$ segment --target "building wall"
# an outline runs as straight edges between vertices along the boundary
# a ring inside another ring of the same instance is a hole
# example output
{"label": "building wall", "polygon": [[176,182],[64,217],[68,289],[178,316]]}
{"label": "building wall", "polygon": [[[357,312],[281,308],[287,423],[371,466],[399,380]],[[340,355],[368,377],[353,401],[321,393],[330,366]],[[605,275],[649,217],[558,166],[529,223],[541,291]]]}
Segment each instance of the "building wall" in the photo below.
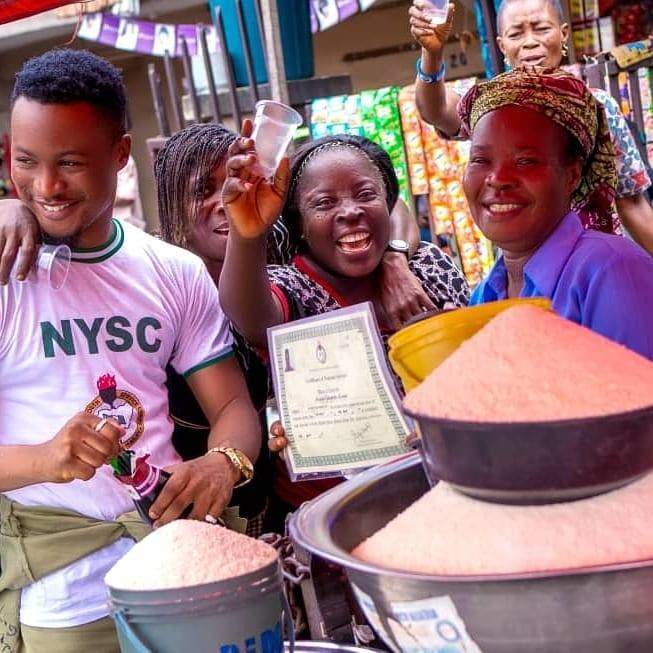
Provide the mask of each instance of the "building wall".
{"label": "building wall", "polygon": [[[314,44],[316,76],[350,74],[356,91],[392,85],[404,85],[413,82],[416,51],[401,52],[349,62],[343,60],[346,54],[409,44],[411,39],[408,27],[408,14],[409,0],[359,14],[328,31],[315,35]],[[150,157],[146,143],[147,139],[156,136],[159,132],[153,108],[147,74],[148,64],[154,61],[163,76],[162,62],[160,58],[134,54],[76,39],[71,47],[88,48],[107,58],[123,71],[129,97],[132,123],[133,151],[138,169],[144,213],[150,230],[157,229],[156,197]],[[27,58],[37,55],[51,48],[65,46],[70,38],[66,35],[2,53],[0,72],[0,132],[8,128],[8,97],[11,87],[13,76]],[[447,49],[449,64],[449,77],[461,77],[482,73],[482,66],[477,45],[467,52],[468,65],[452,68],[450,58],[460,50],[456,45],[448,45]],[[209,10],[202,6],[156,17],[159,22],[182,23],[210,22]],[[456,20],[455,30],[474,29],[473,16],[460,10]],[[181,79],[181,69],[177,61],[179,81]],[[3,31],[0,25],[0,40]]]}
{"label": "building wall", "polygon": [[[406,46],[413,43],[409,30],[408,15],[410,0],[400,3],[393,3],[359,14],[324,32],[314,35],[314,46],[317,76],[350,73],[355,91],[378,88],[388,85],[406,85],[412,83],[415,77],[415,62],[419,53],[417,49],[410,51],[387,54],[350,62],[342,60],[349,53],[358,53],[395,46]],[[467,49],[467,65],[460,65],[460,45],[448,44],[445,50],[448,67],[447,78],[457,78],[483,74],[483,66],[477,42]],[[474,15],[458,2],[453,31],[458,32],[465,30],[475,31]],[[453,54],[457,59],[451,61]]]}

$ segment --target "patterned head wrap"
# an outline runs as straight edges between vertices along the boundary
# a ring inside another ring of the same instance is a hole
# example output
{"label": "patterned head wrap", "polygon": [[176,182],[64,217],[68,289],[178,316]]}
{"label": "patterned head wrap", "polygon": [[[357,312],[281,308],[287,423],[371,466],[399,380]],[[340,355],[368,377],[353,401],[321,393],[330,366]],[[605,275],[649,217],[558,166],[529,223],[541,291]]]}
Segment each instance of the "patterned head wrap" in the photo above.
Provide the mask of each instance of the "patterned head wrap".
{"label": "patterned head wrap", "polygon": [[613,233],[614,200],[617,181],[614,149],[604,109],[581,80],[561,70],[522,68],[497,76],[489,81],[476,85],[460,100],[458,110],[464,129],[471,135],[478,121],[487,113],[508,105],[514,105],[530,109],[543,114],[570,133],[580,144],[585,157],[583,176],[572,198],[572,209],[583,214],[592,214],[592,226],[601,231]]}

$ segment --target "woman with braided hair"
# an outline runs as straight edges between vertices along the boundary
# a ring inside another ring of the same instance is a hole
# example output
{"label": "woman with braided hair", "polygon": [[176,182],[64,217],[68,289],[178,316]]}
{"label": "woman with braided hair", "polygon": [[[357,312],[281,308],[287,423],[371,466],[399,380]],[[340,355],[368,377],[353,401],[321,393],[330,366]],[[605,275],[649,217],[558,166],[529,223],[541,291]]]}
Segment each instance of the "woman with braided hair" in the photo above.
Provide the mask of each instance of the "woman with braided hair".
{"label": "woman with braided hair", "polygon": [[[266,348],[266,330],[272,326],[367,301],[373,304],[382,335],[387,338],[393,331],[381,301],[379,278],[382,258],[391,235],[390,214],[398,198],[398,182],[389,157],[383,149],[365,138],[347,135],[329,136],[302,146],[293,157],[291,165],[284,159],[273,181],[268,182],[256,174],[257,159],[251,136],[251,121],[245,121],[242,136],[231,145],[223,197],[231,221],[226,258],[220,284],[221,303],[236,329],[253,348]],[[468,289],[465,279],[450,259],[431,243],[423,243],[409,261],[409,267],[433,306],[442,310],[446,305],[461,306],[468,302]],[[333,484],[333,480],[290,483],[284,464],[275,467],[274,482],[275,495],[290,511]],[[284,217],[294,255],[289,265],[266,265],[266,237],[281,212]]]}
{"label": "woman with braided hair", "polygon": [[[192,251],[202,258],[216,284],[219,280],[226,248],[228,225],[221,199],[222,188],[226,174],[225,165],[229,146],[238,138],[236,134],[220,124],[194,124],[174,134],[157,154],[154,166],[162,240]],[[209,432],[208,421],[183,377],[177,374],[169,365],[167,370],[170,416],[174,423],[173,444],[183,459],[192,459],[206,453]],[[265,425],[262,424],[261,448],[252,482],[233,492],[232,505],[239,505],[241,516],[248,518],[247,533],[254,536],[261,534],[269,483],[269,459],[265,442]],[[236,353],[247,382],[249,393],[256,408],[260,411],[268,394],[268,377],[264,365],[245,347],[237,346]],[[273,251],[284,244],[285,230],[280,226],[274,232]]]}
{"label": "woman with braided hair", "polygon": [[[237,134],[222,125],[214,123],[205,124],[196,123],[174,134],[157,154],[154,168],[162,239],[178,246],[189,249],[200,256],[205,262],[214,280],[218,282],[224,259],[229,225],[222,205],[221,194],[226,175],[226,163],[228,147],[237,139]],[[288,233],[280,220],[271,231],[268,254],[273,262],[284,261],[288,256]]]}
{"label": "woman with braided hair", "polygon": [[[191,125],[172,136],[158,153],[154,166],[162,238],[168,242],[191,250],[203,259],[215,283],[219,282],[224,263],[229,226],[222,200],[222,191],[226,176],[227,150],[237,140],[237,134],[221,125],[212,123]],[[380,274],[381,300],[389,320],[395,328],[421,310],[435,307],[409,268],[406,255],[394,252],[384,252],[382,270]],[[169,370],[168,379],[171,416],[175,424],[173,442],[182,456],[190,458],[202,454],[208,432],[206,419],[182,377]],[[235,333],[238,357],[245,375],[252,400],[257,409],[263,409],[269,391],[269,378],[264,364],[251,349],[245,346],[240,335]],[[252,524],[257,524],[251,514],[263,509],[265,493],[267,451],[261,451],[254,481],[236,492],[234,498]],[[296,249],[283,220],[277,220],[267,234],[265,253],[268,263],[289,263]],[[412,250],[418,246],[418,234],[416,223],[403,202],[397,201],[391,217],[392,238],[409,241]],[[383,163],[394,176],[389,159]]]}

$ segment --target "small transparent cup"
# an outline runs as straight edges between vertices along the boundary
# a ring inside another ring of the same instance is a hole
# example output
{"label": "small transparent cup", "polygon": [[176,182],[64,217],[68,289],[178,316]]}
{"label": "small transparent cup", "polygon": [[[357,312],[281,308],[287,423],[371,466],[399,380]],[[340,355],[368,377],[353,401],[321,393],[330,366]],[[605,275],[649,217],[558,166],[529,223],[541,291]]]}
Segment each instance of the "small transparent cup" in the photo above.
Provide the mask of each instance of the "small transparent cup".
{"label": "small transparent cup", "polygon": [[252,137],[254,141],[257,154],[259,167],[262,175],[269,179],[273,177],[297,129],[303,122],[301,115],[293,109],[279,102],[265,100],[257,103]]}
{"label": "small transparent cup", "polygon": [[[65,283],[68,275],[71,259],[71,250],[67,245],[63,244],[53,245],[45,244],[40,246],[35,264],[28,274],[27,280],[34,280],[46,282],[52,290],[59,290]],[[16,271],[15,266],[11,275],[15,277]]]}
{"label": "small transparent cup", "polygon": [[437,26],[446,23],[448,14],[449,0],[423,0],[423,10],[432,25]]}

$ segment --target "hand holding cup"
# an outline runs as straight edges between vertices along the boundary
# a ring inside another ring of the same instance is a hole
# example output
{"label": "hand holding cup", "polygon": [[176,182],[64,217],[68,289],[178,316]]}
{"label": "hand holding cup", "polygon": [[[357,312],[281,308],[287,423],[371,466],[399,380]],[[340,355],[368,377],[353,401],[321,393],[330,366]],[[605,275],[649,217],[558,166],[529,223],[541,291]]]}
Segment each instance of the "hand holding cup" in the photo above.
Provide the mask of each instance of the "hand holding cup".
{"label": "hand holding cup", "polygon": [[266,179],[264,170],[262,169],[252,136],[253,126],[251,120],[244,120],[241,135],[229,148],[227,163],[227,177],[223,189],[223,202],[228,214],[232,230],[242,239],[251,240],[263,237],[281,214],[289,184],[289,168],[288,159],[283,157],[271,181]]}

